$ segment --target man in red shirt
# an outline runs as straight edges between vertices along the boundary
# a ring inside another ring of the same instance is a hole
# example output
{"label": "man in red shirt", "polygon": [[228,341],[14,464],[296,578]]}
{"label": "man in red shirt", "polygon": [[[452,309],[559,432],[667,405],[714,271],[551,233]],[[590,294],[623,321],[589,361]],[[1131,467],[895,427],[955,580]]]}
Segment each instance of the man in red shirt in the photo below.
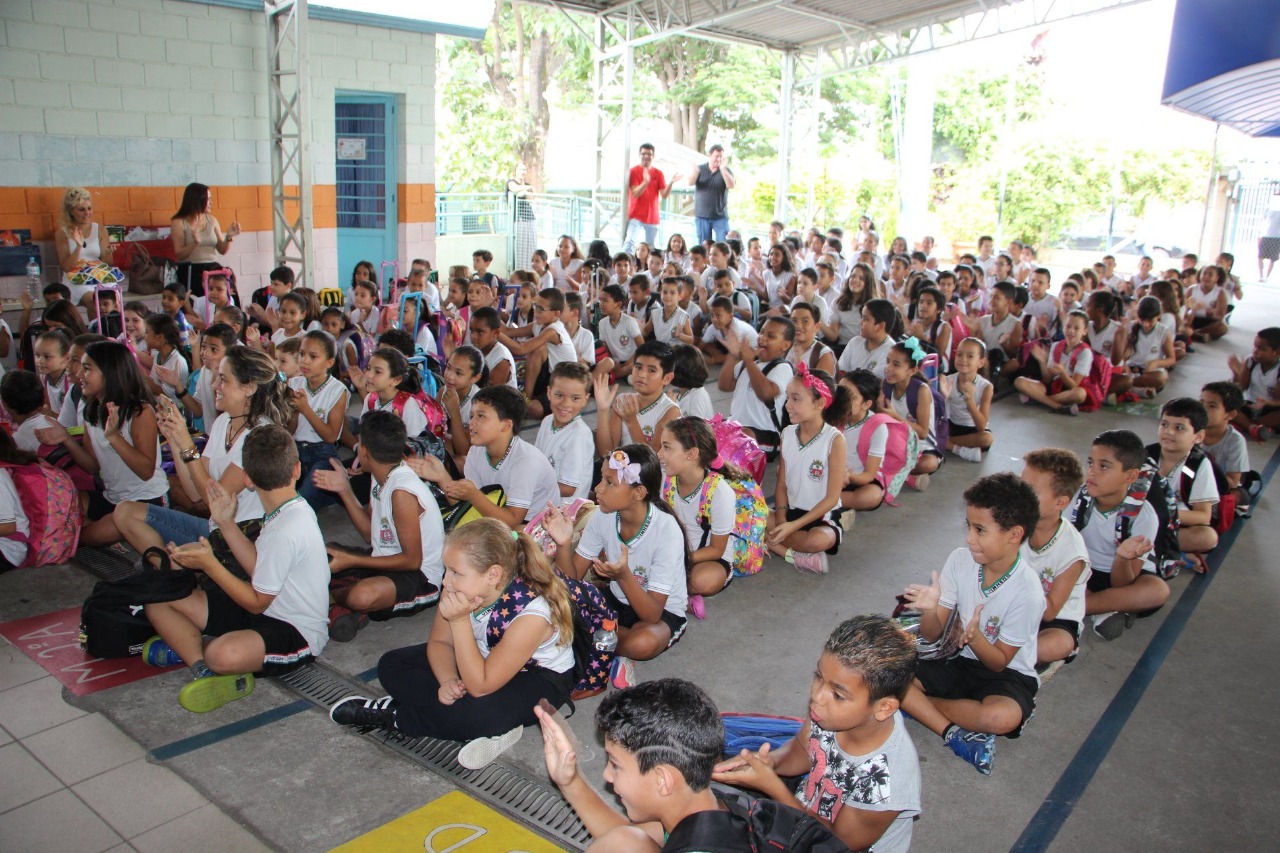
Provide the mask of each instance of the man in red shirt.
{"label": "man in red shirt", "polygon": [[633,255],[642,230],[645,241],[653,249],[660,249],[657,245],[660,216],[658,201],[669,196],[671,189],[662,171],[652,166],[655,150],[652,144],[646,143],[640,146],[640,164],[631,168],[629,180],[629,194],[628,219],[623,250]]}

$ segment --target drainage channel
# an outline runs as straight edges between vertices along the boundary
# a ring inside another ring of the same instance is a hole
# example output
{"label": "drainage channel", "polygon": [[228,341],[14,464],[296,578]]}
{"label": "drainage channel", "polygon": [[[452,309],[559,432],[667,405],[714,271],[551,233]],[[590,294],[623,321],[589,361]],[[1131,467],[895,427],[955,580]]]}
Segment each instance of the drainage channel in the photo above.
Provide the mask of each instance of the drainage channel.
{"label": "drainage channel", "polygon": [[[456,760],[460,743],[429,738],[410,738],[398,733],[378,729],[367,732],[365,736],[476,795],[555,843],[572,850],[583,850],[591,840],[589,833],[559,792],[549,785],[529,777],[522,771],[502,761],[495,761],[481,770],[471,771],[461,767]],[[340,675],[322,664],[308,664],[276,680],[301,697],[326,709],[341,698],[355,694],[368,695],[369,687]]]}
{"label": "drainage channel", "polygon": [[130,576],[139,571],[133,560],[110,550],[87,546],[79,546],[73,558],[73,562],[102,580],[117,581]]}

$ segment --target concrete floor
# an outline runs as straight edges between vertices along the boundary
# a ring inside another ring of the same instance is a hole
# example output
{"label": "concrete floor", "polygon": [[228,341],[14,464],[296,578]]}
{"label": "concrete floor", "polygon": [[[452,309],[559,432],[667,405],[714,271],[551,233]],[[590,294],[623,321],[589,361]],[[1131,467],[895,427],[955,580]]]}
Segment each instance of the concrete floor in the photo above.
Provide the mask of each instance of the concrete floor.
{"label": "concrete floor", "polygon": [[[924,811],[914,830],[916,851],[1011,850],[1037,815],[1062,822],[1056,837],[1027,831],[1024,850],[1271,850],[1280,831],[1280,787],[1271,771],[1277,749],[1269,712],[1280,703],[1275,679],[1255,677],[1276,668],[1264,663],[1280,634],[1270,616],[1280,602],[1280,579],[1263,555],[1280,551],[1273,491],[1269,489],[1157,670],[1143,669],[1151,678],[1108,750],[1094,728],[1112,703],[1193,579],[1179,576],[1169,606],[1109,645],[1087,633],[1081,656],[1042,689],[1036,718],[1020,740],[999,742],[993,776],[982,778],[916,723],[910,726],[923,765]],[[926,578],[962,540],[962,491],[979,475],[1020,468],[1021,454],[1042,446],[1063,446],[1084,455],[1092,436],[1108,428],[1129,428],[1154,441],[1155,417],[1107,410],[1070,420],[1010,399],[994,405],[995,449],[980,466],[951,457],[926,493],[904,493],[901,506],[861,515],[826,577],[802,575],[778,560],[708,602],[708,620],[694,623],[674,650],[637,668],[642,680],[675,675],[698,681],[725,710],[803,715],[811,667],[830,629],[842,619],[864,612],[888,612],[905,583]],[[286,851],[326,850],[452,790],[450,783],[336,726],[278,685],[262,680],[253,697],[201,718],[182,711],[174,700],[186,676],[178,671],[76,700],[64,693],[62,701],[112,720],[143,749],[268,845]],[[1225,377],[1228,352],[1247,353],[1253,331],[1280,316],[1280,289],[1252,286],[1231,334],[1183,362],[1162,398],[1196,394],[1203,383]],[[54,567],[0,576],[0,621],[79,605],[93,582],[77,567]],[[388,648],[423,641],[431,612],[414,618],[372,624],[351,644],[329,644],[323,662],[352,677],[370,669]],[[1080,796],[1041,807],[1079,750],[1095,758],[1076,762],[1094,773]],[[204,747],[185,739],[274,709],[280,718]],[[505,758],[544,779],[539,737],[532,730]],[[596,740],[590,718],[598,700],[583,702],[571,723],[580,740]],[[0,694],[0,726],[11,730],[37,708],[11,709]],[[1252,466],[1262,471],[1277,446],[1251,444]],[[346,525],[340,509],[323,513],[326,531]],[[597,783],[604,764],[601,748],[585,770]],[[727,410],[727,395],[712,391],[718,409]],[[16,783],[6,774],[0,792]]]}

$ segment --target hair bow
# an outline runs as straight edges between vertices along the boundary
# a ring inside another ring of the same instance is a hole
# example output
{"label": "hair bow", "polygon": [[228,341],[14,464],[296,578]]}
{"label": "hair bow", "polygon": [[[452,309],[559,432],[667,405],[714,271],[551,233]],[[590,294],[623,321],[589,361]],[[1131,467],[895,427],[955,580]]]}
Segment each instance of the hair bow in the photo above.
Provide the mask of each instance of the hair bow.
{"label": "hair bow", "polygon": [[611,455],[609,462],[609,468],[619,472],[619,480],[630,485],[636,485],[640,484],[641,467],[639,463],[632,463],[626,453],[621,450],[615,450]]}
{"label": "hair bow", "polygon": [[915,336],[910,336],[901,341],[902,346],[910,352],[914,364],[920,364],[926,357],[926,353],[919,341]]}
{"label": "hair bow", "polygon": [[807,365],[802,360],[796,367],[796,374],[804,386],[818,395],[822,402],[822,409],[826,409],[831,404],[833,395],[831,390],[827,383],[810,371]]}

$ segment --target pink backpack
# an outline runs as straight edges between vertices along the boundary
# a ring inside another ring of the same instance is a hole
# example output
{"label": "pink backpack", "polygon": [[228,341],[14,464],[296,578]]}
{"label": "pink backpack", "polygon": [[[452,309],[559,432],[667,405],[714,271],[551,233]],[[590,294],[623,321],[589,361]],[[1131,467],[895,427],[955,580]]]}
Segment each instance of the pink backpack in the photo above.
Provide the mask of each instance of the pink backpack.
{"label": "pink backpack", "polygon": [[28,545],[27,554],[21,567],[38,566],[68,562],[75,553],[80,535],[81,521],[76,487],[67,473],[42,462],[24,465],[0,462],[0,467],[8,470],[13,481],[29,525],[30,534],[13,533],[5,537]]}
{"label": "pink backpack", "polygon": [[904,422],[882,413],[872,413],[859,433],[856,451],[862,461],[867,459],[872,435],[881,424],[887,425],[888,433],[885,454],[876,480],[884,487],[886,502],[892,504],[917,460],[919,453],[918,438],[912,428]]}
{"label": "pink backpack", "polygon": [[[448,416],[442,404],[435,398],[421,391],[415,394],[410,394],[404,391],[398,391],[391,403],[391,409],[394,414],[402,419],[405,405],[409,399],[416,399],[428,423],[428,428],[430,432],[439,438],[443,439],[447,433]],[[372,392],[366,400],[366,409],[376,408],[376,396]]]}
{"label": "pink backpack", "polygon": [[721,459],[747,471],[758,484],[763,482],[766,461],[765,454],[756,441],[746,433],[738,422],[724,419],[722,415],[716,414],[710,422],[714,434]]}
{"label": "pink backpack", "polygon": [[[1079,411],[1092,412],[1100,408],[1108,393],[1113,365],[1106,355],[1094,350],[1090,372],[1080,385],[1086,392],[1086,400],[1079,404]],[[1069,358],[1068,370],[1073,376],[1076,372],[1076,365],[1080,356],[1090,345],[1086,342],[1081,342],[1072,351]],[[1066,340],[1056,342],[1051,352],[1053,361],[1058,362],[1066,346]],[[1055,393],[1060,382],[1056,379],[1050,393]]]}

